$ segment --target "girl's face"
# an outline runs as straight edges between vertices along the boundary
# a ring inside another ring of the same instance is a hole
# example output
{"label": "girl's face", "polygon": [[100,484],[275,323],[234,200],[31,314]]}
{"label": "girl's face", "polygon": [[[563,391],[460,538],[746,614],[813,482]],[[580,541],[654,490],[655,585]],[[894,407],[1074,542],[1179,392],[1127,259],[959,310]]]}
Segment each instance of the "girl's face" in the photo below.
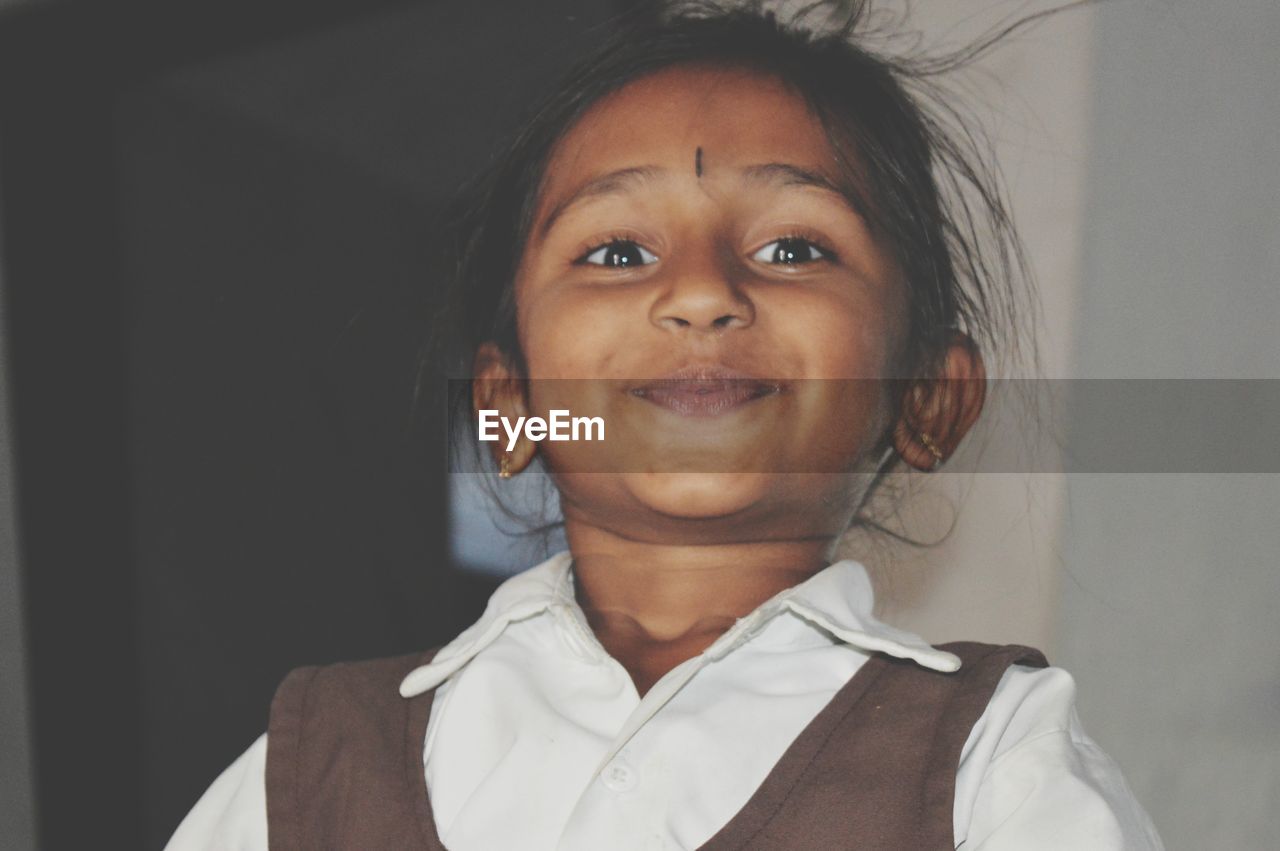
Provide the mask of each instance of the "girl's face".
{"label": "girl's face", "polygon": [[[699,542],[839,533],[847,522],[862,473],[880,461],[871,450],[891,423],[884,382],[905,328],[905,290],[895,266],[871,238],[867,223],[837,190],[842,177],[822,126],[802,98],[771,77],[738,68],[684,65],[641,78],[594,106],[559,143],[549,164],[516,282],[518,333],[529,373],[528,413],[544,416],[555,407],[605,419],[606,441],[537,444],[558,483],[567,524],[586,521],[626,535]],[[480,377],[497,377],[495,360],[482,355]]]}

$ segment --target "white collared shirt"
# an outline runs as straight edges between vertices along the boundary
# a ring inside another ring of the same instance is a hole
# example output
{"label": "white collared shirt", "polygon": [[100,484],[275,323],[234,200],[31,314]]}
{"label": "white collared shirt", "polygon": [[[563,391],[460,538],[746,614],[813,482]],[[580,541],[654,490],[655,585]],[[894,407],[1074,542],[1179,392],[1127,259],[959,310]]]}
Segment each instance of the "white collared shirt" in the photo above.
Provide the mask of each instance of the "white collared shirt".
{"label": "white collared shirt", "polygon": [[[571,556],[565,551],[500,585],[480,619],[400,684],[405,698],[437,688],[423,746],[427,785],[439,836],[450,851],[505,849],[695,849],[744,806],[796,736],[876,650],[940,671],[956,670],[960,659],[872,618],[872,589],[863,565],[844,560],[777,594],[738,621],[703,652],[670,670],[641,699],[627,671],[599,644],[574,596]],[[957,771],[953,823],[958,848],[997,851],[1008,849],[1163,849],[1155,830],[1116,766],[1082,731],[1074,706],[1075,683],[1063,669],[1013,666],[1006,672],[963,748]],[[214,782],[171,839],[167,849],[266,849],[265,734]]]}

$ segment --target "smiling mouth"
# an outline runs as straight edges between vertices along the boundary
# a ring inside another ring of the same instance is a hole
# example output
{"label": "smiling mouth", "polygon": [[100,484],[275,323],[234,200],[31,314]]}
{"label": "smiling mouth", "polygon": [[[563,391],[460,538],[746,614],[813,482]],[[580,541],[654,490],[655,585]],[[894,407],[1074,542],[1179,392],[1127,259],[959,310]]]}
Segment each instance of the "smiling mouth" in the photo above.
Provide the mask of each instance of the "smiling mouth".
{"label": "smiling mouth", "polygon": [[681,415],[692,417],[711,417],[726,413],[760,399],[780,393],[783,386],[778,382],[765,380],[717,367],[696,367],[678,371],[669,376],[629,390],[632,395]]}

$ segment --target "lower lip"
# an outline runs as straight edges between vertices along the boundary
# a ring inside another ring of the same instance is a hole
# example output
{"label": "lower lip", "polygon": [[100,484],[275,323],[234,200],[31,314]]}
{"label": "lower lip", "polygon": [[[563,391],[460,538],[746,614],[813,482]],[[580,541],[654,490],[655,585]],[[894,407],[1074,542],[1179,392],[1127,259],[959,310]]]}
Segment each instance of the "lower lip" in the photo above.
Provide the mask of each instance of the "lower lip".
{"label": "lower lip", "polygon": [[703,380],[683,380],[666,382],[632,390],[632,394],[654,404],[684,416],[695,417],[712,417],[729,412],[755,401],[777,394],[780,390],[779,386],[763,382],[753,381],[707,379]]}

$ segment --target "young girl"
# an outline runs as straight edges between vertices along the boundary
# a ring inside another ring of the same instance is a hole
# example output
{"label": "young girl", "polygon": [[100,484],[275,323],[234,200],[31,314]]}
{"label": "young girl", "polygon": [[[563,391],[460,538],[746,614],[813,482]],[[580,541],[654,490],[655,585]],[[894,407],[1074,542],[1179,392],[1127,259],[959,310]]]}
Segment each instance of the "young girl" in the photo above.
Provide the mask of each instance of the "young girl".
{"label": "young girl", "polygon": [[748,10],[692,13],[626,29],[578,68],[520,135],[460,220],[453,304],[446,323],[468,355],[470,420],[489,410],[511,422],[561,409],[602,419],[605,441],[544,441],[527,431],[486,443],[502,480],[541,465],[557,488],[569,549],[503,583],[478,621],[445,647],[401,658],[295,670],[279,687],[266,733],[217,780],[180,826],[169,848],[549,849],[1153,849],[1161,842],[1115,766],[1079,727],[1072,678],[1029,647],[957,643],[937,647],[874,620],[866,569],[832,554],[887,472],[903,464],[927,472],[945,463],[982,411],[985,361],[1012,331],[1006,317],[1017,244],[984,173],[909,90],[913,72],[857,46],[860,5],[844,26],[816,36]]}

